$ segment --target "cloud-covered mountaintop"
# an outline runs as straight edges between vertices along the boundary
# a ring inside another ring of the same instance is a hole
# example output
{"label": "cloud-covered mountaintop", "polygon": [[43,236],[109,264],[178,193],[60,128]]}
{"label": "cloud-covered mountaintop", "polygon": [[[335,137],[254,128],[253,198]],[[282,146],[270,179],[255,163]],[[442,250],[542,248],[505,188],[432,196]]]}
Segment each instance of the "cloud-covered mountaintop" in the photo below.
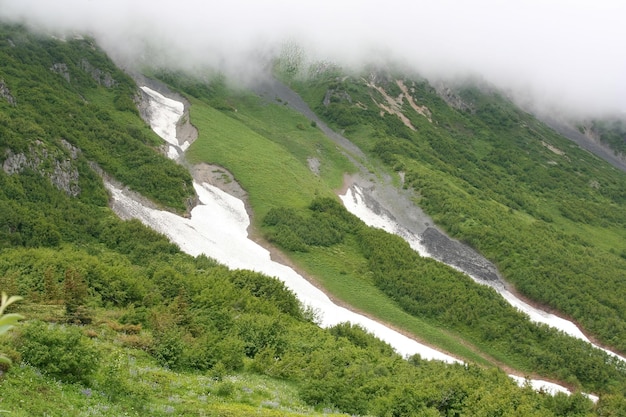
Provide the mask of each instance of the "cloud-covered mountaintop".
{"label": "cloud-covered mountaintop", "polygon": [[227,2],[192,0],[167,1],[163,0],[0,0],[0,19],[26,22],[33,27],[49,31],[90,32],[112,54],[120,58],[139,58],[175,67],[196,68],[208,65],[232,74],[248,76],[261,66],[287,42],[295,42],[303,46],[311,59],[328,59],[347,65],[390,58],[400,60],[428,77],[461,78],[469,75],[481,77],[498,86],[516,93],[519,99],[585,114],[626,111],[626,56],[623,52],[626,27],[621,20],[626,14],[626,3],[618,0],[575,1],[555,0],[514,2],[493,0],[456,1],[452,0],[407,2],[399,0],[378,1],[336,0],[299,1],[277,0],[234,0]]}

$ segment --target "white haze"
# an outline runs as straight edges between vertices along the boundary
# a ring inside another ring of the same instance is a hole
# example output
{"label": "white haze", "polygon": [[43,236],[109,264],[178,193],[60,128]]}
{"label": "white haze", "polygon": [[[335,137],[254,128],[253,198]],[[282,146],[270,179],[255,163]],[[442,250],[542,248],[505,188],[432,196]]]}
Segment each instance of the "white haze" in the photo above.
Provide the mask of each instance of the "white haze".
{"label": "white haze", "polygon": [[255,73],[287,42],[294,42],[305,47],[309,58],[332,60],[346,66],[393,57],[429,78],[462,79],[468,76],[478,77],[510,92],[519,100],[549,109],[553,108],[585,115],[604,113],[622,113],[626,108],[626,56],[623,52],[626,28],[622,21],[626,13],[626,2],[619,0],[529,0],[516,2],[491,0],[386,1],[332,0],[203,1],[199,0],[0,0],[0,18],[14,22],[23,22],[41,30],[92,34],[107,51],[118,58],[140,59],[176,68],[195,69],[210,67],[243,78]]}

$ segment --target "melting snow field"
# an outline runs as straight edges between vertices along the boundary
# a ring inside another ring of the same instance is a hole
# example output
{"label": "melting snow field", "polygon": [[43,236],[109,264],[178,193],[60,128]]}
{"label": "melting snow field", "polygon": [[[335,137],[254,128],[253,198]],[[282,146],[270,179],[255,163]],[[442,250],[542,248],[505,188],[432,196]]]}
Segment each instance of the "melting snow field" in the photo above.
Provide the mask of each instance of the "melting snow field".
{"label": "melting snow field", "polygon": [[[193,256],[204,254],[231,268],[252,270],[279,278],[292,290],[303,304],[312,307],[318,314],[321,326],[326,327],[343,322],[357,324],[391,345],[400,354],[406,356],[418,354],[425,359],[443,361],[449,363],[462,363],[457,359],[419,343],[373,320],[336,305],[321,291],[292,269],[271,260],[269,251],[249,239],[247,233],[249,218],[242,201],[209,184],[194,182],[194,187],[201,203],[191,211],[191,218],[184,218],[171,213],[144,206],[121,188],[107,182],[106,186],[112,195],[114,209],[124,218],[135,218],[157,231],[165,235],[185,252]],[[176,160],[189,145],[188,141],[181,146],[176,136],[176,126],[185,109],[183,103],[170,99],[147,87],[140,87],[150,98],[150,114],[149,121],[152,129],[171,145],[167,155]],[[414,249],[424,256],[428,256],[418,237],[402,228],[386,217],[378,215],[369,210],[359,195],[348,196],[341,197],[348,210],[370,225],[398,234],[406,239]],[[558,392],[570,393],[566,388],[546,381],[530,380],[511,375],[521,385],[527,382],[536,389],[554,394]],[[537,311],[536,315],[543,317],[545,313]],[[592,400],[597,401],[597,397],[589,396]]]}
{"label": "melting snow field", "polygon": [[170,144],[168,151],[168,157],[172,159],[177,159],[187,149],[190,144],[186,142],[180,146],[177,136],[176,126],[184,112],[184,103],[177,101],[166,97],[156,91],[144,86],[140,89],[150,97],[149,115],[148,116],[150,125],[154,132]]}

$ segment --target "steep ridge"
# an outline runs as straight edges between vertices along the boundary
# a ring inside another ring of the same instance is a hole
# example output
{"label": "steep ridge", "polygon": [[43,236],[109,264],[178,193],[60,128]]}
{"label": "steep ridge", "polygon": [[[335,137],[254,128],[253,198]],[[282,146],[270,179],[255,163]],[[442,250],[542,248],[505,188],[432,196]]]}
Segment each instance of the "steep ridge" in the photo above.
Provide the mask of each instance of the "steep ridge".
{"label": "steep ridge", "polygon": [[571,123],[560,119],[548,116],[541,116],[541,120],[560,134],[574,142],[582,148],[587,150],[602,159],[609,163],[619,170],[626,172],[626,161],[623,155],[619,155],[607,145],[596,140],[593,140],[576,129]]}

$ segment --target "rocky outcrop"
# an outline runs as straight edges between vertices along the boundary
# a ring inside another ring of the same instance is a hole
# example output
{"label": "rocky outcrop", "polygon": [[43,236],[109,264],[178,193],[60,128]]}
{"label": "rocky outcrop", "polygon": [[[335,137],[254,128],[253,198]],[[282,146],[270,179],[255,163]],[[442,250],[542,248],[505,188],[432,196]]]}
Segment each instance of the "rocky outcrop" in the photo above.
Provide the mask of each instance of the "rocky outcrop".
{"label": "rocky outcrop", "polygon": [[114,79],[111,74],[93,66],[87,59],[81,59],[81,67],[86,73],[90,74],[93,79],[100,85],[104,86],[106,88],[110,88],[114,87],[117,83]]}
{"label": "rocky outcrop", "polygon": [[[134,99],[136,105],[141,118],[148,124],[152,114],[150,104],[150,97],[144,90],[138,89]],[[139,82],[136,83],[140,86]]]}
{"label": "rocky outcrop", "polygon": [[67,64],[63,63],[55,63],[51,66],[50,70],[60,75],[69,83],[70,81],[70,73]]}
{"label": "rocky outcrop", "polygon": [[80,194],[79,177],[79,173],[73,162],[80,154],[80,150],[64,140],[61,141],[62,146],[68,151],[69,156],[60,150],[54,151],[50,151],[43,142],[37,140],[33,145],[29,147],[29,151],[25,153],[15,153],[9,149],[6,153],[2,167],[5,173],[9,175],[14,175],[22,172],[26,169],[30,169],[36,172],[42,176],[48,178],[55,187],[69,195],[75,197]]}
{"label": "rocky outcrop", "polygon": [[459,94],[457,90],[441,82],[435,83],[433,85],[439,97],[445,101],[449,106],[455,109],[472,113],[476,112],[474,103],[464,100]]}
{"label": "rocky outcrop", "polygon": [[13,106],[16,106],[16,101],[14,97],[12,96],[11,92],[3,79],[0,79],[0,95],[3,99],[7,100],[8,103]]}
{"label": "rocky outcrop", "polygon": [[185,143],[193,143],[198,137],[198,131],[196,127],[192,124],[190,120],[189,109],[189,104],[187,100],[183,101],[185,106],[183,115],[177,124],[177,137],[181,145]]}
{"label": "rocky outcrop", "polygon": [[324,106],[328,107],[333,101],[340,102],[346,101],[352,104],[352,97],[345,91],[337,89],[331,89],[328,89],[323,100]]}

